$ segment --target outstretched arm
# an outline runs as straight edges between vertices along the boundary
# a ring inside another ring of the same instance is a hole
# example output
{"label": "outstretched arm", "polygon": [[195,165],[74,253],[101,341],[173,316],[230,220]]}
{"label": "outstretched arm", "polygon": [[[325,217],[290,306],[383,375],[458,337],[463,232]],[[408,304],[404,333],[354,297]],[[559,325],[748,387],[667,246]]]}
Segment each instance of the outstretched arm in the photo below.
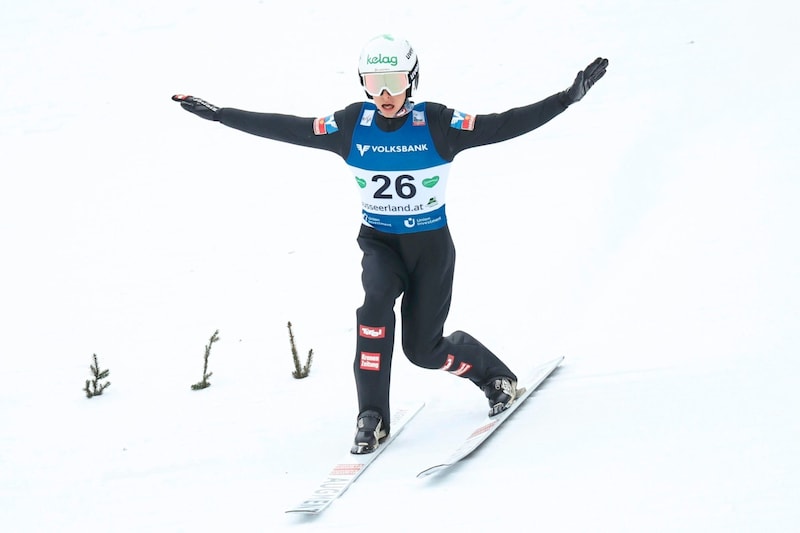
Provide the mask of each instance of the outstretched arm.
{"label": "outstretched arm", "polygon": [[564,111],[572,104],[582,99],[590,88],[605,74],[608,60],[603,58],[598,58],[578,73],[572,85],[567,89],[535,103],[498,113],[477,115],[472,130],[466,131],[448,126],[454,110],[441,107],[442,118],[441,122],[444,130],[440,133],[445,136],[447,148],[437,145],[442,153],[447,152],[451,158],[461,151],[470,148],[504,141],[527,133],[543,125]]}
{"label": "outstretched arm", "polygon": [[204,119],[218,122],[232,128],[254,135],[274,140],[307,147],[323,149],[338,153],[342,152],[342,136],[334,134],[316,135],[314,131],[314,125],[318,118],[310,118],[274,113],[259,113],[230,108],[220,108],[200,98],[187,95],[173,95],[172,100],[179,102],[184,109]]}

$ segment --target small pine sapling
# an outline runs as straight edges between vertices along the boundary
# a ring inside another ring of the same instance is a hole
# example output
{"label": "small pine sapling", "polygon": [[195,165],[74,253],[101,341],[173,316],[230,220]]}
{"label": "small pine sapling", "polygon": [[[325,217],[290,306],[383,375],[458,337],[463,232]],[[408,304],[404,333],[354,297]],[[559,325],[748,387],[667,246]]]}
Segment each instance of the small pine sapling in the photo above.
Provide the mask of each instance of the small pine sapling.
{"label": "small pine sapling", "polygon": [[100,383],[100,381],[106,378],[110,374],[108,369],[100,371],[97,355],[93,354],[94,363],[90,365],[90,369],[93,375],[93,379],[85,381],[84,391],[89,399],[103,394],[103,391],[110,386],[111,382]]}
{"label": "small pine sapling", "polygon": [[301,379],[307,377],[309,374],[313,356],[313,349],[309,350],[305,366],[301,366],[292,330],[292,326],[291,322],[288,322],[288,326],[290,343],[295,369],[292,374],[295,379]]}
{"label": "small pine sapling", "polygon": [[211,384],[208,380],[214,372],[208,372],[208,360],[210,355],[212,344],[219,340],[219,335],[218,337],[219,330],[216,330],[210,338],[208,345],[205,346],[204,364],[203,375],[203,379],[199,382],[191,386],[191,390],[201,390],[210,386]]}

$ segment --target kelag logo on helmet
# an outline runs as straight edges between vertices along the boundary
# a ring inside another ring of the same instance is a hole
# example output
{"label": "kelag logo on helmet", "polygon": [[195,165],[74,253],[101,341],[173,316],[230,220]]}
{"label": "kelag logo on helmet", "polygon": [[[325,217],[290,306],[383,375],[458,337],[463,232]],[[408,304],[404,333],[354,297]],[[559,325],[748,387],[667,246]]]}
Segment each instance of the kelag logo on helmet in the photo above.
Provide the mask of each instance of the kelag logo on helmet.
{"label": "kelag logo on helmet", "polygon": [[[364,47],[359,58],[359,65],[358,72],[361,84],[365,85],[365,76],[374,74],[402,73],[407,75],[407,81],[403,83],[407,96],[411,97],[418,85],[419,65],[417,55],[410,43],[403,39],[396,39],[390,35],[379,35],[370,40]],[[372,91],[367,90],[367,96],[371,98],[379,94],[380,87],[374,87]],[[399,94],[403,91],[396,92],[395,87],[388,87],[390,94]]]}
{"label": "kelag logo on helmet", "polygon": [[373,65],[376,64],[388,64],[392,66],[397,66],[398,62],[397,56],[384,56],[380,54],[376,56],[367,56],[367,64]]}

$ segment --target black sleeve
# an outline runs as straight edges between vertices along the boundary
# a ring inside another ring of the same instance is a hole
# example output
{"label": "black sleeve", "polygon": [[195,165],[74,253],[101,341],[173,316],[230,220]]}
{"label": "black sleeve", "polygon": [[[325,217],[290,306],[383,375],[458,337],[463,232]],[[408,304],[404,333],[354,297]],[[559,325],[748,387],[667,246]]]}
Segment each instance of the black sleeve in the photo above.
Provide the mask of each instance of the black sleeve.
{"label": "black sleeve", "polygon": [[275,113],[265,113],[245,111],[233,108],[221,108],[218,114],[219,122],[229,127],[254,135],[278,141],[306,147],[321,149],[336,153],[345,158],[347,157],[355,121],[352,117],[356,116],[361,104],[351,104],[346,109],[335,112],[334,117],[338,127],[336,132],[318,135],[314,131],[315,118]]}
{"label": "black sleeve", "polygon": [[567,107],[558,93],[538,102],[526,106],[515,108],[499,113],[475,115],[474,130],[462,130],[449,127],[454,110],[437,103],[428,103],[429,110],[428,114],[437,118],[431,121],[435,145],[442,156],[451,161],[459,152],[474,147],[501,142],[527,133],[543,125],[564,111]]}

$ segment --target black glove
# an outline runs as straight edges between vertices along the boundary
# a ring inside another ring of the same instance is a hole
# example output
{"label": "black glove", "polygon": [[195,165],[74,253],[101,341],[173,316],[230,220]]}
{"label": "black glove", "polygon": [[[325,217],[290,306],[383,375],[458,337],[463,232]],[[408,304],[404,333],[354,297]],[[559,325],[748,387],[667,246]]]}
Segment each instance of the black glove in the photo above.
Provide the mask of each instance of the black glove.
{"label": "black glove", "polygon": [[605,75],[608,60],[604,58],[597,58],[582,71],[578,73],[572,86],[562,93],[562,99],[566,105],[570,105],[581,100],[589,89],[601,78]]}
{"label": "black glove", "polygon": [[219,108],[199,98],[186,95],[178,94],[172,96],[172,100],[180,103],[183,109],[193,113],[198,116],[205,119],[214,121],[218,120],[217,113],[218,115]]}

